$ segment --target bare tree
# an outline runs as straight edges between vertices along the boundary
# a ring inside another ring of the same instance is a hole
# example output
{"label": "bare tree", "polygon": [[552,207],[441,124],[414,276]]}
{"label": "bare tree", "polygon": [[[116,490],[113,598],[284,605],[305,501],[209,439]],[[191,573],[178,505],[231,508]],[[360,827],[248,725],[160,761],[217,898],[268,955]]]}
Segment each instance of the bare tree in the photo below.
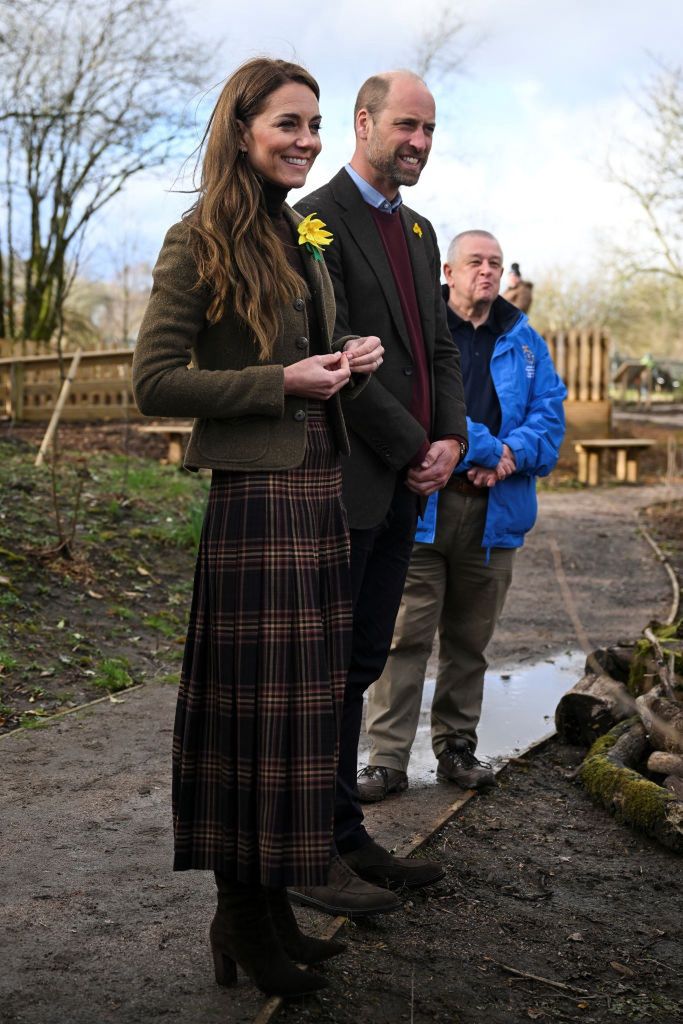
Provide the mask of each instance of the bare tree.
{"label": "bare tree", "polygon": [[0,17],[0,189],[0,260],[1,336],[47,341],[59,330],[64,303],[75,274],[79,249],[89,222],[139,172],[166,162],[190,128],[189,98],[196,93],[207,70],[206,61],[197,59],[202,49],[189,38],[168,0],[24,0],[20,3],[4,3]]}
{"label": "bare tree", "polygon": [[463,32],[467,23],[450,4],[444,4],[435,16],[423,29],[413,45],[409,65],[422,78],[430,78],[432,84],[441,83],[455,73],[461,71],[464,63]]}
{"label": "bare tree", "polygon": [[657,275],[683,282],[683,68],[660,65],[646,90],[641,107],[648,120],[649,132],[645,143],[634,147],[635,165],[630,171],[610,167],[612,177],[628,191],[640,208],[647,240],[638,252],[620,253],[625,272]]}
{"label": "bare tree", "polygon": [[600,260],[590,269],[579,271],[571,267],[549,269],[537,279],[534,288],[533,320],[535,326],[543,332],[560,330],[607,327],[616,347],[622,355],[639,356],[652,352],[662,356],[674,357],[680,350],[680,325],[683,320],[683,282],[658,274],[624,276],[621,266],[616,266],[612,252],[605,252]]}

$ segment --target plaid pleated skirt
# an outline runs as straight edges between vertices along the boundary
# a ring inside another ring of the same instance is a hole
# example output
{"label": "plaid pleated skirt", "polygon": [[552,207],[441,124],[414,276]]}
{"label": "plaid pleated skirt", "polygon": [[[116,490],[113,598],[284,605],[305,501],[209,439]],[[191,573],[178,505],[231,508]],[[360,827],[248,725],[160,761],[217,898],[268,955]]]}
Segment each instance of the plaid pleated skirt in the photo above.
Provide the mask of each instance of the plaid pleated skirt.
{"label": "plaid pleated skirt", "polygon": [[322,403],[309,402],[306,455],[301,466],[288,471],[214,472],[200,544],[174,730],[172,787],[176,869],[214,869],[234,880],[271,886],[324,884],[329,864],[340,722],[351,635],[348,529],[341,499],[341,470]]}

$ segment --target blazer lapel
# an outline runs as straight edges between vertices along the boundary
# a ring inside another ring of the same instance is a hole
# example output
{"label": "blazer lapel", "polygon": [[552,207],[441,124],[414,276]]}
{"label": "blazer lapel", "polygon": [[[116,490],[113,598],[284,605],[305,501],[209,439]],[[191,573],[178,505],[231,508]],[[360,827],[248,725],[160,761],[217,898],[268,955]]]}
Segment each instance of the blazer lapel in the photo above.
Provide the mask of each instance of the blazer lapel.
{"label": "blazer lapel", "polygon": [[[421,318],[425,346],[428,351],[433,350],[434,330],[434,285],[429,265],[427,247],[429,243],[426,227],[420,226],[420,217],[416,218],[414,213],[401,206],[400,211],[406,237],[413,271],[416,295]],[[415,224],[420,228],[422,233],[413,230]]]}
{"label": "blazer lapel", "polygon": [[397,328],[400,337],[406,347],[410,352],[410,342],[394,278],[378,231],[372,216],[358,189],[344,169],[332,181],[333,191],[338,202],[346,209],[347,215],[344,219],[345,224],[377,279]]}
{"label": "blazer lapel", "polygon": [[[325,327],[327,334],[327,345],[330,346],[333,333],[334,324],[329,322],[324,301],[322,275],[319,262],[302,246],[301,255],[307,281],[320,326]],[[283,208],[284,215],[295,230],[303,218],[297,211],[285,204]]]}

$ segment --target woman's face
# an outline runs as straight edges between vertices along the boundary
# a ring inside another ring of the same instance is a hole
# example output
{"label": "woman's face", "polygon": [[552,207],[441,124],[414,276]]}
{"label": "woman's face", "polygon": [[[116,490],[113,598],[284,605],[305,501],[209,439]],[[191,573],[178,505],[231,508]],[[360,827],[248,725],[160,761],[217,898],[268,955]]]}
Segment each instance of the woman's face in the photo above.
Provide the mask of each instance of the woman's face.
{"label": "woman's face", "polygon": [[242,138],[246,151],[246,156],[255,172],[268,181],[287,189],[302,187],[305,183],[308,172],[321,149],[321,141],[319,135],[321,117],[316,97],[309,87],[297,82],[288,82],[269,95],[263,110],[252,119],[249,125],[242,128]]}

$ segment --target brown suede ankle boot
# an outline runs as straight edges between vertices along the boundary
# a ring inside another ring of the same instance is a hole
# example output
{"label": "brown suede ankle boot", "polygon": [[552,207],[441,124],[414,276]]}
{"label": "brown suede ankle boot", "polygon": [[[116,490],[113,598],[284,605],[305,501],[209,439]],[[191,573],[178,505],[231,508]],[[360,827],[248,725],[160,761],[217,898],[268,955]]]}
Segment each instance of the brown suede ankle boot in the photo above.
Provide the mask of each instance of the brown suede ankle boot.
{"label": "brown suede ankle boot", "polygon": [[275,930],[286,952],[294,962],[308,965],[322,962],[346,951],[347,947],[345,943],[333,939],[327,940],[305,935],[300,929],[285,889],[264,888],[264,892]]}
{"label": "brown suede ankle boot", "polygon": [[233,882],[216,873],[218,892],[218,907],[210,928],[210,939],[217,983],[221,985],[234,985],[237,978],[237,963],[264,994],[286,997],[302,996],[325,987],[327,983],[322,977],[300,970],[286,953],[275,931],[262,886]]}

